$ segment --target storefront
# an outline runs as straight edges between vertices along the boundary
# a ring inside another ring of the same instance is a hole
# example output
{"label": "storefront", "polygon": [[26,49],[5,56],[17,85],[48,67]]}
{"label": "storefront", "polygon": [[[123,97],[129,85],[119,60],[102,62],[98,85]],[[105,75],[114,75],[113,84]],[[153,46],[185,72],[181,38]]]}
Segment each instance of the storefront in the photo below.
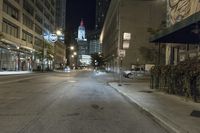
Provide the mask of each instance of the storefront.
{"label": "storefront", "polygon": [[0,71],[30,71],[32,70],[32,66],[33,54],[32,52],[26,49],[13,46],[9,44],[6,44],[2,42],[0,44]]}

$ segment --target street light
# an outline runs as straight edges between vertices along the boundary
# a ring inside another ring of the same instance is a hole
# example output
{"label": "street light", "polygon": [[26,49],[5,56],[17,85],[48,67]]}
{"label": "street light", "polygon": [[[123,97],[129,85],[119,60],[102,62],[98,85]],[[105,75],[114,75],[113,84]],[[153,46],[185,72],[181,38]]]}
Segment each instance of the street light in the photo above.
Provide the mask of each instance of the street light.
{"label": "street light", "polygon": [[70,46],[70,50],[74,50],[74,46]]}
{"label": "street light", "polygon": [[57,30],[56,33],[56,35],[61,36],[62,35],[62,31],[61,30]]}
{"label": "street light", "polygon": [[[62,34],[62,31],[60,30],[56,30],[58,31],[54,32],[54,34],[48,34],[44,35],[43,33],[42,37],[43,35],[43,55],[42,59],[43,57],[42,62],[42,71],[44,71],[45,64],[44,60],[47,53],[47,48],[45,46],[45,36],[48,36],[48,41],[49,41],[54,44],[56,41],[57,43],[58,37],[59,36],[63,35]],[[55,44],[54,47],[54,54],[53,52],[54,56],[53,54],[54,58],[53,64],[53,68],[54,70],[55,60]]]}

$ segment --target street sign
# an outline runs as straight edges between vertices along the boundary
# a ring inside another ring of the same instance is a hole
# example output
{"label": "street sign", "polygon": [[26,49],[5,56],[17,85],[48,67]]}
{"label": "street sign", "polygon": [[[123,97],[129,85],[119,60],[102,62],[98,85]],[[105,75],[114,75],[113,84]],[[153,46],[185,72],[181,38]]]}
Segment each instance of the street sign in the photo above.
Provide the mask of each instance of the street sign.
{"label": "street sign", "polygon": [[124,32],[123,35],[123,40],[131,40],[131,33]]}
{"label": "street sign", "polygon": [[123,49],[128,49],[130,45],[130,41],[123,41]]}
{"label": "street sign", "polygon": [[120,49],[118,55],[119,53],[119,57],[125,57],[125,50]]}
{"label": "street sign", "polygon": [[49,40],[54,43],[55,42],[58,40],[58,36],[55,34],[50,34],[49,36]]}

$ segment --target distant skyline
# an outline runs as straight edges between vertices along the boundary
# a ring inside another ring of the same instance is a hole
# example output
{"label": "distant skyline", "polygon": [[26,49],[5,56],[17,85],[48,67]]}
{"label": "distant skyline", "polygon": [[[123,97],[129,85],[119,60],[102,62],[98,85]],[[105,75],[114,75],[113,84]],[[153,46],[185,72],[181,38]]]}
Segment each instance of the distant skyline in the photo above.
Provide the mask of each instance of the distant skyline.
{"label": "distant skyline", "polygon": [[70,28],[67,30],[72,30],[72,32],[76,32],[74,31],[78,30],[78,26],[80,25],[81,19],[83,19],[86,30],[94,30],[95,26],[95,14],[96,4],[96,0],[68,0],[67,3],[67,18],[66,22],[68,26],[66,27]]}

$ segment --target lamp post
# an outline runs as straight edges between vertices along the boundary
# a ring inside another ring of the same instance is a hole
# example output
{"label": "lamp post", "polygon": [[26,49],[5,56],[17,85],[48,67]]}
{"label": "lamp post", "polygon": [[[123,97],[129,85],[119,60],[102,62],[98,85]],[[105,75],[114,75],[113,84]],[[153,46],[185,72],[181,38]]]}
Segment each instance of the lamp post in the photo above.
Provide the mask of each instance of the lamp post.
{"label": "lamp post", "polygon": [[[54,44],[53,49],[53,58],[54,56],[53,65],[53,70],[54,68],[55,62],[55,58],[56,54],[54,53],[56,53],[55,49],[56,51],[55,46],[55,42],[59,41],[58,40],[58,36],[61,36],[62,35],[62,31],[61,30],[57,30],[54,34],[48,34],[45,36],[48,36],[48,41],[49,41]],[[45,57],[47,54],[47,49],[45,45],[45,37],[44,39],[45,35],[43,34],[43,50],[42,65],[42,70],[44,73],[45,62],[44,61]]]}

